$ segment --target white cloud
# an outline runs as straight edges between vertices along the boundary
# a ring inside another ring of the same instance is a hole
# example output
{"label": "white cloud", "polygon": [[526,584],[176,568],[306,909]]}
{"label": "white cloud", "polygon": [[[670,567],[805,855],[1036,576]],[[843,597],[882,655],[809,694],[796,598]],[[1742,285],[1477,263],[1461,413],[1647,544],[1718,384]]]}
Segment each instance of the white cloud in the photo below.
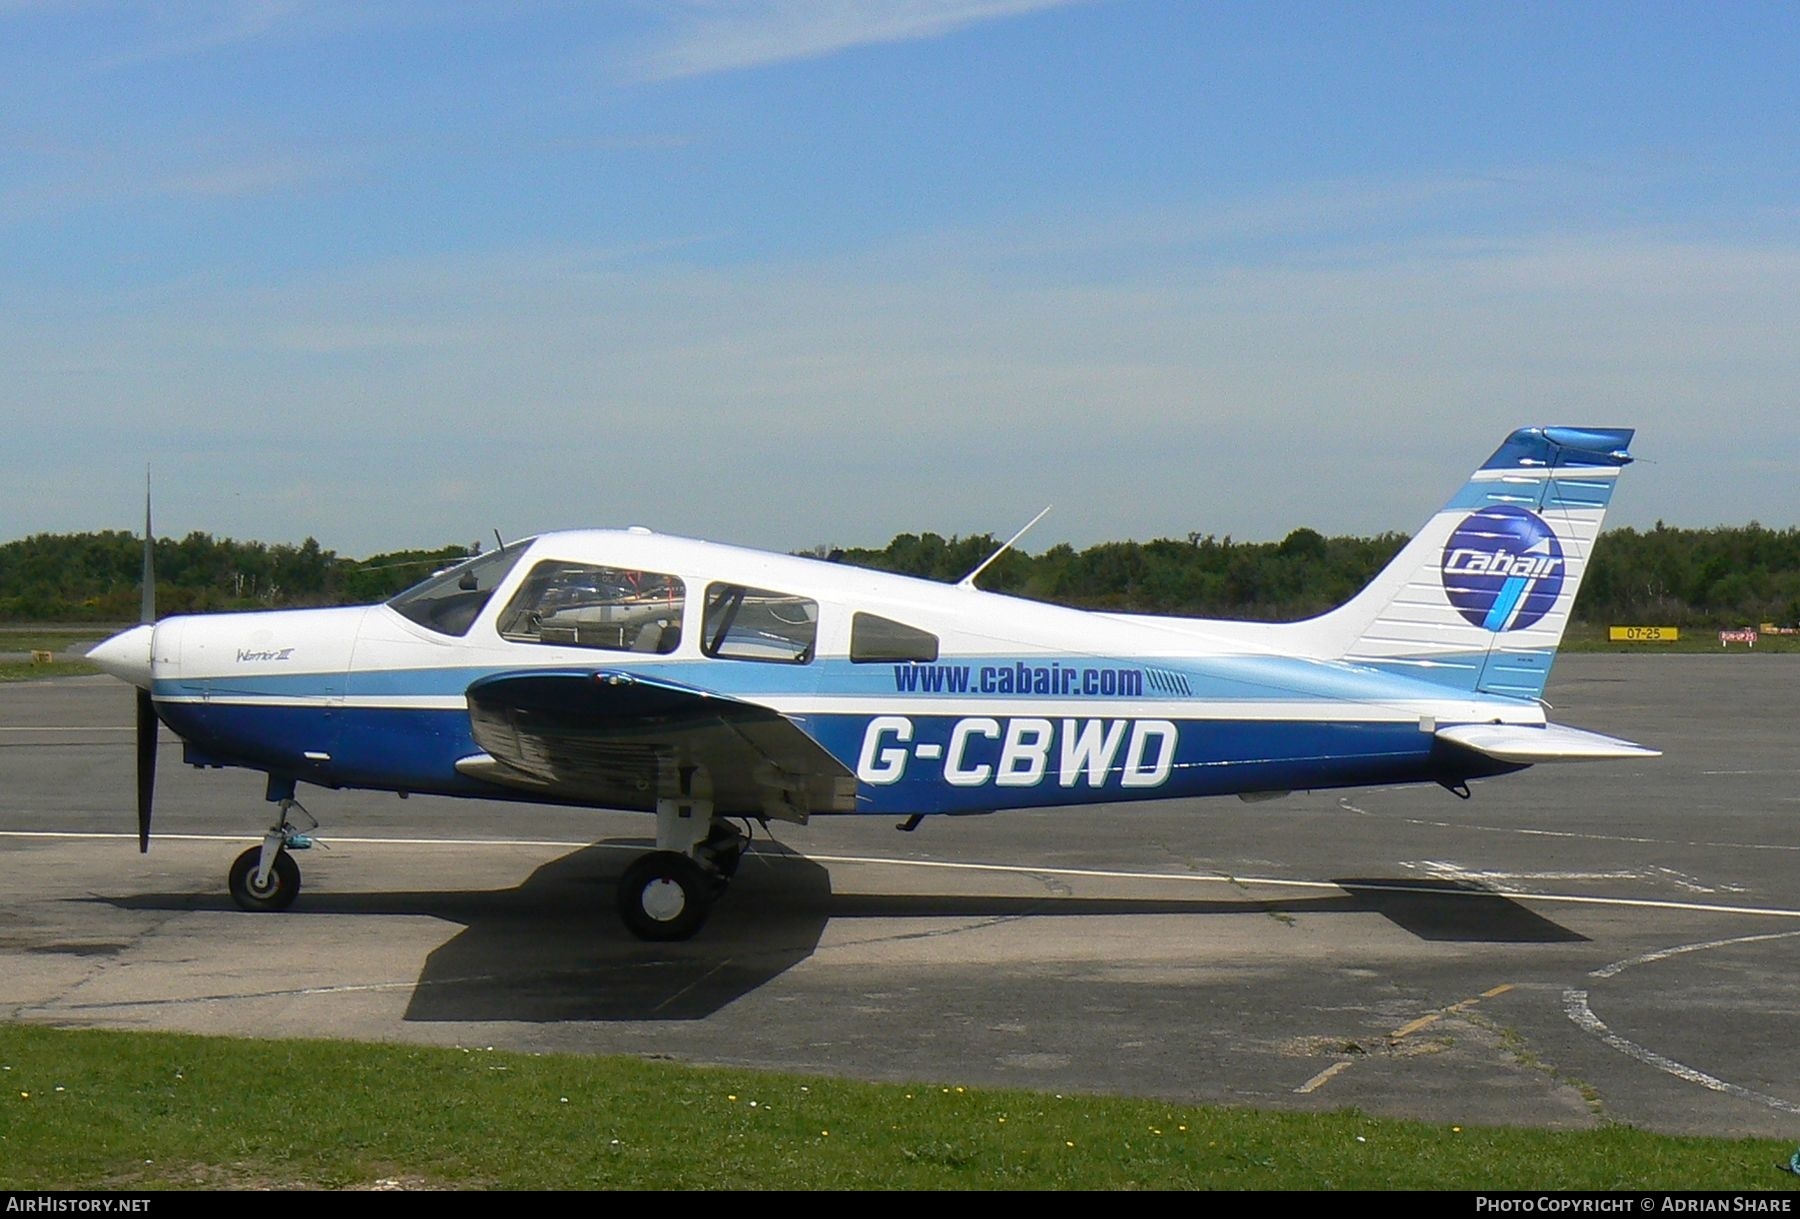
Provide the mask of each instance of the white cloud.
{"label": "white cloud", "polygon": [[0,349],[20,416],[0,486],[0,513],[21,531],[118,525],[131,505],[96,499],[92,486],[123,486],[148,452],[177,473],[166,525],[276,539],[314,535],[351,554],[501,528],[509,537],[555,525],[637,523],[768,546],[881,543],[898,530],[1008,531],[1051,500],[1059,506],[1031,544],[1207,532],[1268,539],[1303,524],[1331,532],[1414,528],[1511,427],[1538,422],[1637,426],[1646,457],[1619,497],[1620,521],[1793,523],[1800,444],[1791,427],[1800,377],[1800,246],[1599,230],[1486,240],[1438,239],[1205,261],[1189,248],[1105,276],[1011,274],[969,254],[966,239],[830,261],[696,268],[681,253],[571,246],[348,269],[253,289],[206,282],[64,307],[16,310]]}
{"label": "white cloud", "polygon": [[658,80],[691,77],[827,56],[854,47],[935,38],[972,25],[1089,0],[756,0],[690,1],[662,6],[670,14],[667,32],[660,44],[640,56],[636,66],[639,80]]}
{"label": "white cloud", "polygon": [[24,172],[0,192],[0,224],[17,223],[91,206],[113,209],[155,200],[198,201],[267,197],[339,181],[358,171],[366,163],[353,152],[316,153],[303,151],[272,153],[214,147],[209,143],[167,148],[156,158],[128,145],[68,147],[36,153],[30,172]]}
{"label": "white cloud", "polygon": [[289,27],[308,12],[307,7],[288,0],[223,0],[212,3],[188,4],[169,9],[151,10],[149,25],[138,28],[132,44],[109,55],[98,66],[104,69],[162,60],[185,58],[264,39]]}

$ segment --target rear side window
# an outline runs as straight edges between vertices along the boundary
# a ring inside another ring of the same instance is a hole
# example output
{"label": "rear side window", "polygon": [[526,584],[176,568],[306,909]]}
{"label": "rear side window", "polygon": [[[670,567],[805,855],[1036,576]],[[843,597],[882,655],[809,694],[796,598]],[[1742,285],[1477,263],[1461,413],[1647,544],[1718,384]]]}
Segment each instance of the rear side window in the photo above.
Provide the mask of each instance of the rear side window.
{"label": "rear side window", "polygon": [[685,605],[685,586],[677,576],[562,561],[548,561],[536,564],[496,622],[500,635],[511,641],[668,655],[679,646]]}
{"label": "rear side window", "polygon": [[859,612],[853,615],[850,649],[850,660],[858,663],[919,661],[932,662],[939,658],[939,639],[930,632],[872,614]]}
{"label": "rear side window", "polygon": [[810,599],[771,590],[751,588],[741,585],[716,583],[708,586],[701,640],[702,652],[711,657],[804,665],[812,659],[817,630],[817,603]]}

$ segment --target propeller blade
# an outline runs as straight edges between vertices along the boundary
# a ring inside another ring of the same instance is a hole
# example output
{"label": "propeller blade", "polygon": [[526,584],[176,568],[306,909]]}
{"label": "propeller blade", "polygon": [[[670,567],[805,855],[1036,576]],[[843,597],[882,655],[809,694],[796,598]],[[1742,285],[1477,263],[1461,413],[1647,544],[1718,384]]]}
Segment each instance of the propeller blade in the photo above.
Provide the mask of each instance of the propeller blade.
{"label": "propeller blade", "polygon": [[[148,853],[158,738],[158,720],[150,690],[141,687],[137,694],[136,740],[137,752],[137,807],[140,853]],[[141,603],[141,623],[152,625],[155,621],[154,536],[152,528],[150,476],[146,470],[146,498]]]}
{"label": "propeller blade", "polygon": [[140,853],[148,853],[158,738],[158,721],[150,692],[140,689],[137,693],[137,800]]}
{"label": "propeller blade", "polygon": [[147,470],[146,479],[146,498],[140,623],[155,623],[154,542],[151,519],[150,477]]}

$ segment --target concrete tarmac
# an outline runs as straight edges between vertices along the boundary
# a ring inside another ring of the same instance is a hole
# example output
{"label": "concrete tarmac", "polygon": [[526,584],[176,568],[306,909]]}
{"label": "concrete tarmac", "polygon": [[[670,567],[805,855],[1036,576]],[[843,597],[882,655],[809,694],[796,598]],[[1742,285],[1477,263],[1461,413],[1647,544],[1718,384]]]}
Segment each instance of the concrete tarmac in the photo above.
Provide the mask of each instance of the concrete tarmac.
{"label": "concrete tarmac", "polygon": [[326,846],[300,855],[305,887],[285,915],[245,915],[224,894],[225,869],[268,822],[259,775],[187,769],[165,733],[152,853],[136,853],[130,690],[105,677],[0,686],[0,1018],[64,1025],[183,1030],[251,1037],[310,1036],[641,1055],[882,1079],[1140,1095],[1298,1110],[1346,1108],[1444,1122],[1586,1128],[1609,1120],[1674,1132],[1792,1137],[1800,1129],[1799,996],[1800,656],[1735,655],[1564,656],[1550,684],[1557,720],[1662,747],[1662,760],[1552,767],[1478,784],[1467,802],[1435,787],[1304,794],[1258,805],[1222,800],[934,819],[904,835],[886,818],[826,818],[764,838],[696,941],[650,946],[630,938],[613,915],[613,881],[652,832],[646,816],[303,789]]}

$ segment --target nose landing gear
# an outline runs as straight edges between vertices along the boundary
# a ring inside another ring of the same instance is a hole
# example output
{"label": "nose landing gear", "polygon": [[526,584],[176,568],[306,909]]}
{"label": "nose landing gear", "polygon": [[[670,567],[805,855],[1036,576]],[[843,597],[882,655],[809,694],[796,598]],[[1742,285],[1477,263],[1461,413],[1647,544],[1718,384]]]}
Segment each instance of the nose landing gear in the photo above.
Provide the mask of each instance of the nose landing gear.
{"label": "nose landing gear", "polygon": [[[293,904],[301,885],[300,869],[288,852],[310,848],[314,843],[308,832],[318,827],[318,823],[293,796],[291,783],[287,795],[277,797],[279,810],[277,821],[267,832],[261,845],[246,850],[235,860],[228,873],[228,888],[235,903],[243,910],[254,912],[273,912],[285,910]],[[296,813],[307,822],[305,831],[293,823],[292,816]],[[271,788],[276,790],[276,783],[272,778]]]}

